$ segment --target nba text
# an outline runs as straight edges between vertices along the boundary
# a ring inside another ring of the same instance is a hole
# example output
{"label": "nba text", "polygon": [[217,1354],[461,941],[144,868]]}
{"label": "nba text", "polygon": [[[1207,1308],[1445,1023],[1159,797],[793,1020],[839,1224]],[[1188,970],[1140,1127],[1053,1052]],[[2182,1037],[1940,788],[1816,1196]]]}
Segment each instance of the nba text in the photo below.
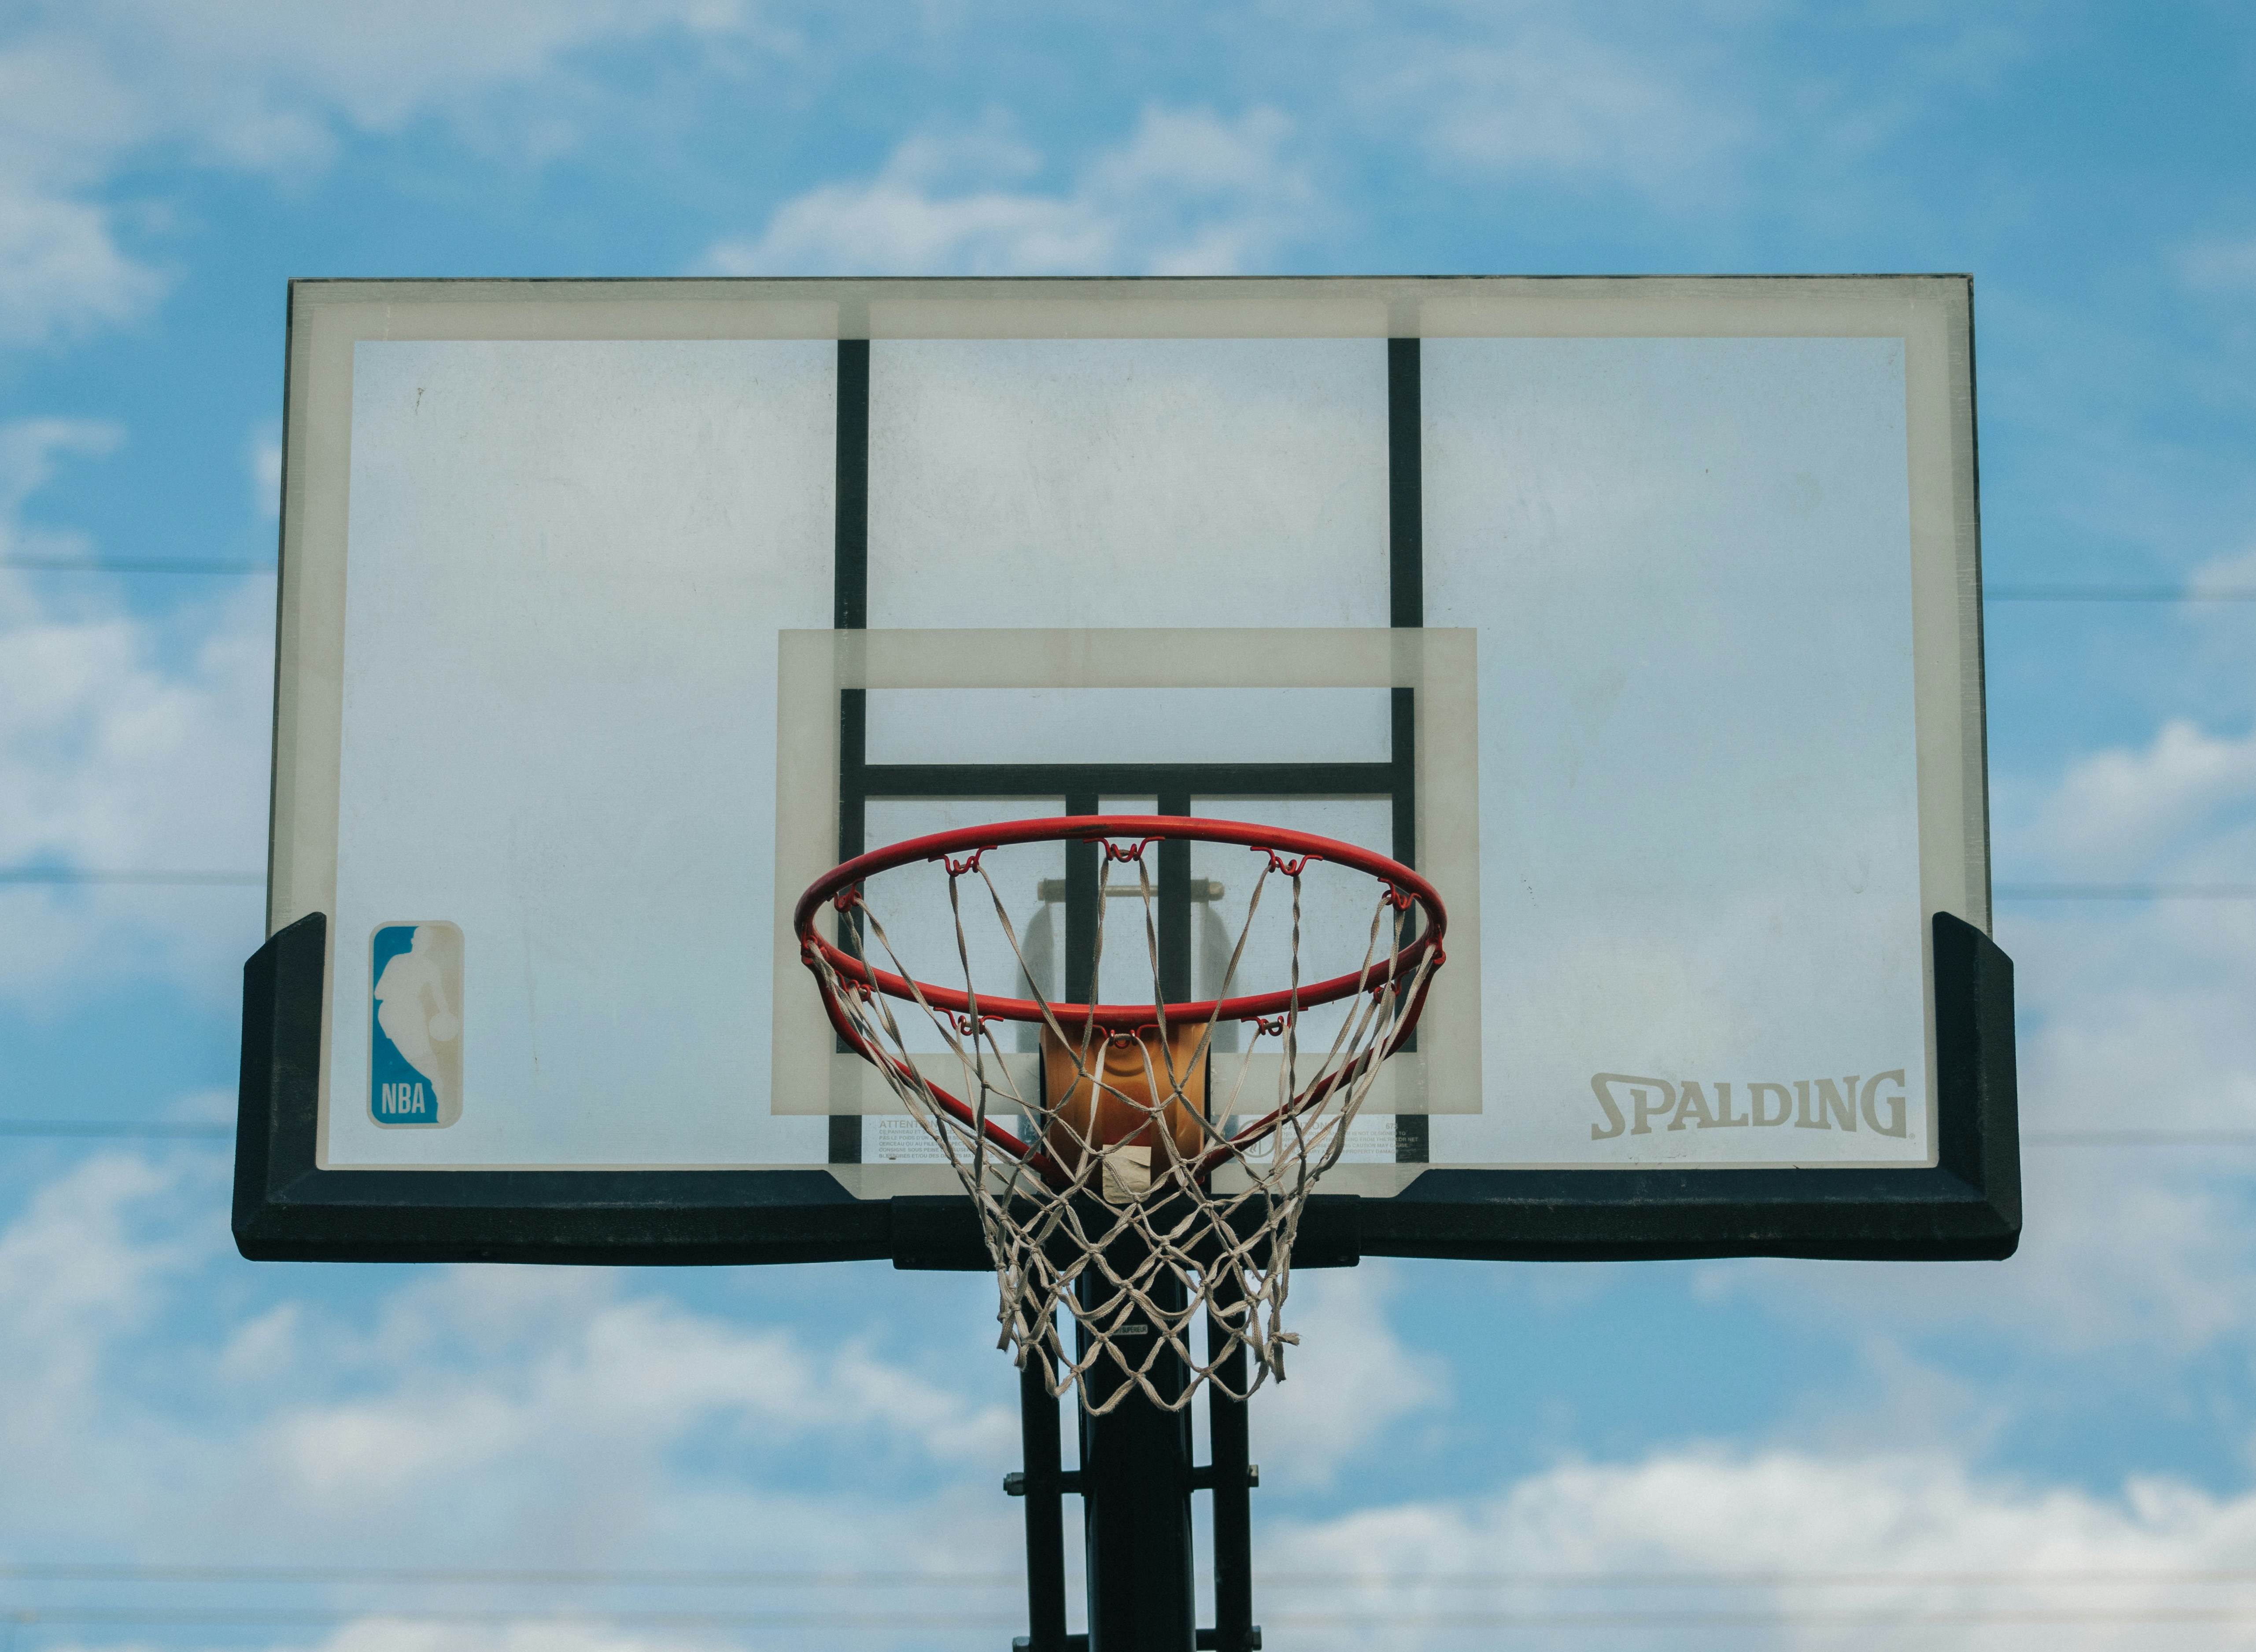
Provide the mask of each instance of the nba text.
{"label": "nba text", "polygon": [[432,1121],[437,1118],[435,1099],[420,1081],[379,1084],[375,1111],[378,1118],[394,1118],[401,1120]]}

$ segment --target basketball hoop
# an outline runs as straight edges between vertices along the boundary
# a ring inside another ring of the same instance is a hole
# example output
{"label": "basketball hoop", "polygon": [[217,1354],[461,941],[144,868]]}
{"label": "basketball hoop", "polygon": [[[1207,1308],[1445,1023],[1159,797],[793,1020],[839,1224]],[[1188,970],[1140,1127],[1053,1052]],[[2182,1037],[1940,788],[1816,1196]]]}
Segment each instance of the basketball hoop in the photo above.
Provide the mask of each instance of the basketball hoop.
{"label": "basketball hoop", "polygon": [[[1237,1400],[1284,1371],[1283,1348],[1298,1339],[1280,1328],[1293,1243],[1308,1192],[1339,1156],[1385,1061],[1411,1037],[1442,953],[1446,914],[1433,886],[1404,864],[1349,843],[1272,826],[1188,817],[1082,815],[972,826],[912,840],[844,862],[800,897],[793,924],[833,1025],[939,1145],[974,1202],[998,1274],[1002,1338],[1021,1367],[1039,1358],[1053,1395],[1079,1381],[1084,1406],[1101,1415],[1136,1390],[1164,1409],[1181,1409],[1203,1381]],[[1096,846],[1094,981],[1116,869],[1134,867],[1152,973],[1148,1002],[1074,1004],[1048,999],[983,857],[1005,846],[1050,841]],[[1171,1002],[1161,986],[1160,896],[1147,850],[1181,840],[1246,849],[1252,879],[1245,915],[1214,998]],[[943,868],[962,986],[920,979],[902,961],[863,894],[870,879],[918,862]],[[1308,984],[1301,981],[1304,880],[1316,868],[1371,878],[1377,889],[1359,967]],[[1287,983],[1266,992],[1231,995],[1263,896],[1273,877],[1290,886],[1292,917]],[[983,885],[1026,997],[984,991],[974,978],[962,884],[972,877]],[[1312,1009],[1341,1006],[1338,1029],[1313,1064],[1300,1047],[1302,1019]],[[1223,1127],[1253,1109],[1247,1079],[1273,1048],[1279,1074],[1264,1111],[1232,1132]],[[1202,1306],[1226,1335],[1202,1364],[1192,1355],[1188,1326]],[[1016,1024],[1039,1029],[1038,1058],[1007,1060],[997,1030]],[[1220,1374],[1238,1346],[1251,1351],[1253,1370],[1241,1394]],[[937,1029],[942,1055],[913,1050],[909,1028]],[[1081,1332],[1070,1355],[1057,1331],[1061,1304]],[[1153,1382],[1161,1360],[1180,1360],[1188,1381]],[[1218,1049],[1218,1030],[1249,1030],[1242,1052]],[[997,1121],[1003,1115],[1030,1120],[1027,1141]],[[824,910],[835,913],[836,940],[816,927]],[[1101,1385],[1088,1381],[1100,1360],[1115,1366]]]}

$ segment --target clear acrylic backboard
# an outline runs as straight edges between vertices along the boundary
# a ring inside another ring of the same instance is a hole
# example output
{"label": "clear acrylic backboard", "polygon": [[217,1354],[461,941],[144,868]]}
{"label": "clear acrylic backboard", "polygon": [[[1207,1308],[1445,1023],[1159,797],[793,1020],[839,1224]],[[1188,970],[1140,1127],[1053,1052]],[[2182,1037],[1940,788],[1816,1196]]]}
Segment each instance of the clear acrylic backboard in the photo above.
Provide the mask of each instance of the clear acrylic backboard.
{"label": "clear acrylic backboard", "polygon": [[[297,283],[292,302],[270,942],[250,967],[237,1237],[249,1255],[756,1260],[891,1255],[910,1265],[981,1265],[950,1170],[828,1028],[788,930],[796,893],[851,853],[959,825],[1094,811],[1249,819],[1347,840],[1417,866],[1449,905],[1450,965],[1324,1188],[1343,1254],[2003,1255],[2019,1234],[2008,965],[1990,944],[1970,283],[1919,278]],[[1003,863],[1015,922],[1068,968],[1063,852],[1033,845]],[[1224,846],[1193,856],[1192,976],[1211,974],[1250,880]],[[948,932],[903,885],[900,937],[944,949]],[[1311,909],[1310,945],[1343,946],[1351,921]]]}

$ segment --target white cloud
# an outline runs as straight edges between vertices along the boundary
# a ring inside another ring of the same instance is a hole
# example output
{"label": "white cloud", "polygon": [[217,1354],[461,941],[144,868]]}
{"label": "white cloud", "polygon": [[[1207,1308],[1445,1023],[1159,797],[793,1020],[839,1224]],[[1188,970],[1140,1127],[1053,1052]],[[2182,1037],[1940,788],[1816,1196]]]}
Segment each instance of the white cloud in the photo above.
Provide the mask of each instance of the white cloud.
{"label": "white cloud", "polygon": [[1396,1292],[1399,1275],[1390,1264],[1368,1261],[1355,1269],[1295,1273],[1286,1324],[1302,1340],[1286,1355],[1287,1381],[1265,1386],[1258,1396],[1264,1478],[1286,1485],[1329,1486],[1345,1464],[1370,1452],[1399,1421],[1445,1408],[1449,1397],[1447,1371],[1439,1359],[1404,1346],[1386,1318],[1385,1309]]}
{"label": "white cloud", "polygon": [[2221,828],[2224,816],[2256,800],[2256,729],[2238,735],[2212,734],[2189,719],[2176,718],[2166,722],[2144,749],[2105,749],[2073,764],[2039,817],[2034,836],[2054,863],[2086,875],[2111,874],[2119,880],[2165,849],[2184,847],[2189,834]]}
{"label": "white cloud", "polygon": [[[94,0],[49,9],[0,35],[0,343],[29,344],[129,320],[157,301],[166,278],[120,244],[118,213],[102,196],[116,172],[159,145],[207,164],[271,174],[322,164],[341,130],[391,132],[428,113],[471,115],[473,103],[497,90],[550,76],[589,48],[681,31],[698,36],[744,35],[751,27],[747,7],[730,0],[499,0],[469,8],[427,0],[356,6],[290,4],[276,0],[207,0],[191,7],[152,0]],[[524,138],[550,149],[561,145],[552,106]]]}
{"label": "white cloud", "polygon": [[[998,1403],[977,1404],[833,1332],[815,1345],[776,1326],[728,1325],[593,1273],[541,1279],[522,1269],[448,1269],[394,1294],[374,1335],[364,1337],[309,1309],[239,1332],[229,1364],[242,1369],[246,1343],[260,1346],[264,1367],[248,1391],[263,1407],[240,1442],[270,1494],[310,1525],[335,1532],[408,1522],[439,1499],[492,1550],[572,1552],[584,1562],[628,1549],[688,1542],[710,1557],[721,1550],[694,1531],[701,1500],[737,1506],[726,1522],[775,1567],[828,1564],[878,1536],[969,1562],[955,1529],[914,1538],[913,1512],[877,1513],[877,1491],[850,1473],[818,1490],[774,1483],[708,1487],[702,1462],[757,1462],[801,1446],[826,1459],[845,1452],[872,1463],[908,1452],[947,1471],[988,1470],[1014,1457],[1017,1418]],[[1001,1373],[988,1392],[998,1401],[1014,1391]],[[1009,1510],[997,1507],[980,1525],[1006,1525]]]}
{"label": "white cloud", "polygon": [[[448,1269],[397,1293],[377,1336],[355,1346],[359,1392],[349,1398],[296,1399],[274,1379],[311,1368],[334,1380],[345,1374],[334,1355],[308,1346],[305,1325],[254,1332],[278,1353],[266,1381],[278,1407],[259,1424],[259,1452],[278,1489],[308,1508],[363,1515],[424,1496],[434,1483],[500,1475],[518,1484],[561,1480],[630,1499],[667,1443],[687,1438],[770,1446],[813,1435],[909,1443],[940,1460],[1002,1461],[1015,1447],[1017,1418],[998,1405],[979,1408],[846,1339],[819,1352],[783,1330],[727,1326],[654,1297],[624,1295],[611,1278],[593,1273],[542,1278],[521,1269]],[[568,1463],[557,1452],[563,1441],[576,1442]]]}
{"label": "white cloud", "polygon": [[1738,0],[1674,6],[1590,4],[1587,0],[1442,1],[1415,8],[1342,9],[1355,32],[1343,35],[1343,84],[1368,137],[1388,144],[1406,140],[1453,178],[1544,185],[1592,199],[1616,193],[1674,220],[1679,253],[1719,233],[1734,244],[1745,227],[1736,209],[1757,200],[1792,200],[1804,235],[1867,229],[1872,220],[1913,211],[1880,156],[1933,124],[1938,111],[1999,96],[2009,73],[2041,51],[2047,34],[2032,14],[1918,5],[1834,9],[1826,50],[1812,52],[1805,38],[1808,9]]}
{"label": "white cloud", "polygon": [[2215,558],[2196,568],[2187,581],[2190,591],[2216,593],[2231,592],[2244,594],[2256,587],[2256,545],[2245,550]]}
{"label": "white cloud", "polygon": [[0,1375],[11,1402],[0,1409],[0,1452],[10,1470],[0,1482],[0,1527],[14,1549],[48,1506],[42,1493],[60,1492],[78,1501],[141,1476],[183,1474],[183,1484],[213,1467],[208,1444],[182,1431],[162,1431],[153,1438],[113,1405],[117,1388],[144,1374],[132,1357],[163,1321],[184,1284],[210,1262],[225,1237],[212,1222],[194,1220],[223,1196],[223,1178],[210,1158],[183,1155],[159,1162],[132,1155],[104,1154],[89,1159],[37,1192],[0,1234]]}
{"label": "white cloud", "polygon": [[157,299],[166,284],[157,272],[133,261],[116,246],[111,214],[94,204],[26,189],[0,182],[0,345],[32,344],[55,334],[75,334],[132,320]]}
{"label": "white cloud", "polygon": [[177,1184],[180,1176],[131,1156],[102,1156],[39,1190],[0,1237],[0,1351],[15,1403],[0,1414],[0,1427],[20,1436],[18,1445],[89,1403],[109,1343],[141,1331],[158,1308],[162,1284],[209,1254],[175,1234],[150,1238],[136,1227]]}
{"label": "white cloud", "polygon": [[279,424],[270,420],[257,426],[251,433],[246,454],[253,510],[267,522],[279,519],[283,463]]}
{"label": "white cloud", "polygon": [[[2139,1613],[2245,1605],[2238,1585],[2188,1586],[2185,1571],[2239,1571],[2256,1531],[2256,1495],[2221,1499],[2165,1480],[2134,1480],[2115,1496],[1978,1477],[1949,1458],[1922,1453],[1860,1456],[1678,1450],[1619,1465],[1569,1464],[1528,1478],[1490,1498],[1364,1510],[1269,1537],[1258,1564],[1295,1581],[1264,1589],[1263,1617],[1294,1627],[1295,1644],[1392,1648],[1477,1644],[1505,1634],[1540,1634],[1546,1614],[1625,1614],[1613,1634],[1646,1632],[1629,1645],[1683,1645],[1708,1615],[1734,1645],[1838,1645],[1861,1624],[1871,1632],[1898,1614],[1921,1614],[1906,1643],[1928,1648],[2054,1646],[2070,1620],[2079,1646],[2212,1645],[2232,1630],[2212,1621],[2171,1641],[2166,1620],[2139,1622]],[[1466,1579],[1512,1574],[1736,1574],[1736,1587],[1468,1587]],[[1322,1621],[1325,1613],[1365,1617],[1353,1628]],[[1485,1611],[1500,1620],[1463,1621]]]}
{"label": "white cloud", "polygon": [[717,274],[961,273],[980,275],[1082,272],[1230,273],[1261,264],[1315,221],[1317,197],[1304,171],[1288,157],[1293,126],[1276,111],[1257,108],[1232,122],[1205,110],[1146,108],[1128,140],[1087,162],[1068,186],[1047,192],[1030,184],[1042,160],[999,116],[967,133],[926,132],[903,142],[872,179],[825,185],[782,204],[757,237],[721,241],[707,252],[701,267]]}
{"label": "white cloud", "polygon": [[2204,242],[2183,250],[2179,256],[2180,272],[2188,285],[2200,292],[2227,294],[2256,292],[2256,237]]}
{"label": "white cloud", "polygon": [[1523,22],[1501,39],[1423,39],[1373,81],[1369,101],[1391,119],[1409,123],[1435,155],[1457,166],[1511,177],[1618,184],[1667,205],[1711,196],[1719,170],[1755,138],[1759,124],[1716,85],[1703,85],[1695,70],[1703,57],[1686,44],[1646,41],[1636,53],[1620,51],[1573,28],[1537,20]]}
{"label": "white cloud", "polygon": [[[462,1268],[424,1270],[359,1304],[349,1290],[327,1304],[308,1287],[348,1283],[340,1274],[244,1268],[223,1256],[224,1161],[187,1151],[164,1159],[105,1154],[40,1190],[0,1234],[0,1369],[11,1402],[0,1413],[0,1543],[11,1550],[208,1556],[211,1530],[228,1532],[221,1556],[346,1555],[380,1529],[388,1557],[586,1564],[634,1553],[646,1564],[742,1564],[747,1550],[779,1568],[886,1550],[885,1569],[991,1570],[1016,1515],[992,1484],[1016,1449],[1015,1382],[969,1338],[963,1352],[991,1381],[948,1383],[878,1353],[833,1317],[814,1341],[772,1324],[732,1324],[641,1289],[638,1277],[591,1270]],[[927,1464],[914,1502],[888,1501],[890,1462]],[[861,1474],[791,1470],[799,1450],[814,1464],[851,1459]]]}
{"label": "white cloud", "polygon": [[431,108],[550,74],[570,53],[602,43],[617,44],[673,29],[697,34],[734,32],[746,27],[749,8],[732,0],[491,0],[469,11],[443,0],[398,0],[380,7],[313,7],[260,0],[209,0],[188,11],[152,0],[116,0],[91,10],[100,20],[88,32],[109,63],[170,60],[187,67],[190,84],[173,94],[177,116],[220,157],[257,168],[320,155],[330,121],[338,117],[365,131],[392,130]]}
{"label": "white cloud", "polygon": [[[2017,988],[2026,1025],[2022,1062],[2025,1122],[2032,1128],[2256,1129],[2256,1019],[2245,1012],[2256,997],[2256,902],[2198,899],[2012,904],[1999,933],[2017,959]],[[2222,854],[2222,839],[2203,842],[2176,864],[2198,868]],[[2245,880],[2255,845],[2244,831],[2238,866],[2217,868]]]}
{"label": "white cloud", "polygon": [[65,418],[35,418],[13,421],[0,427],[0,555],[30,553],[67,554],[71,547],[20,521],[23,506],[55,475],[59,459],[67,456],[104,456],[115,451],[123,441],[123,430],[109,422]]}
{"label": "white cloud", "polygon": [[[1999,1419],[1968,1411],[1969,1395],[1931,1391],[1932,1407],[1910,1391],[1948,1379],[1920,1348],[2030,1349],[2074,1364],[2087,1380],[2137,1384],[2158,1360],[2184,1360],[2222,1347],[2244,1359],[2256,1354],[2256,1267],[2238,1149],[2228,1163],[2180,1152],[2029,1143],[2022,1155],[2027,1226],[2019,1254],[2006,1262],[1874,1264],[1740,1261],[1702,1269],[1701,1292],[1708,1300],[1759,1299],[1795,1322],[1822,1321],[1857,1341],[1874,1378],[1832,1397],[1813,1395],[1795,1426],[1868,1447],[1913,1438],[1957,1445],[1986,1433]],[[2097,1113],[2084,1097],[2062,1096],[2050,1084],[2062,1064],[2041,1035],[2022,1065],[2024,1100],[2078,1108],[2064,1121],[2084,1128],[2137,1128],[2143,1120]],[[1985,1402],[2015,1411],[2027,1395],[1985,1388]]]}
{"label": "white cloud", "polygon": [[401,1621],[372,1615],[344,1625],[311,1644],[321,1652],[672,1652],[675,1648],[700,1648],[701,1652],[731,1642],[714,1640],[711,1631],[607,1623],[569,1616],[556,1618],[528,1615],[520,1620],[491,1624]]}
{"label": "white cloud", "polygon": [[[34,579],[0,566],[0,867],[50,862],[84,871],[257,871],[264,866],[271,690],[271,584],[246,580],[216,601],[161,622],[138,618],[96,595],[59,608]],[[223,992],[257,936],[255,889],[13,882],[0,891],[0,993],[53,1002],[93,980],[166,974],[206,992]],[[63,458],[106,454],[122,438],[113,425],[37,418],[0,425],[0,555],[83,555],[83,538],[27,523],[25,504]]]}

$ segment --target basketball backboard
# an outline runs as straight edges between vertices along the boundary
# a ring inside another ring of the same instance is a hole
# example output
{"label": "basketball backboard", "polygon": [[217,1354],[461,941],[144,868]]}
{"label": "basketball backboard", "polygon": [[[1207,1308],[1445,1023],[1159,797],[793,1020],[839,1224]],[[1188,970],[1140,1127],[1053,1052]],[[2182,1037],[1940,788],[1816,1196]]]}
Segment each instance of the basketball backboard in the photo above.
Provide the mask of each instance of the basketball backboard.
{"label": "basketball backboard", "polygon": [[[292,288],[269,943],[249,967],[236,1233],[246,1255],[673,1262],[878,1257],[927,1267],[985,1265],[954,1173],[827,1023],[788,924],[798,892],[848,854],[956,825],[1093,812],[1210,815],[1323,833],[1416,865],[1449,905],[1449,965],[1311,1213],[1307,1256],[2004,1255],[2020,1232],[2008,965],[1990,942],[1970,283],[1909,278],[305,282]],[[1017,924],[1067,981],[1076,945],[1061,849],[1033,847],[1005,867]],[[1194,852],[1184,940],[1194,983],[1211,978],[1247,880],[1224,854]],[[909,947],[954,944],[907,905],[892,920]],[[1312,907],[1318,950],[1353,926]]]}

